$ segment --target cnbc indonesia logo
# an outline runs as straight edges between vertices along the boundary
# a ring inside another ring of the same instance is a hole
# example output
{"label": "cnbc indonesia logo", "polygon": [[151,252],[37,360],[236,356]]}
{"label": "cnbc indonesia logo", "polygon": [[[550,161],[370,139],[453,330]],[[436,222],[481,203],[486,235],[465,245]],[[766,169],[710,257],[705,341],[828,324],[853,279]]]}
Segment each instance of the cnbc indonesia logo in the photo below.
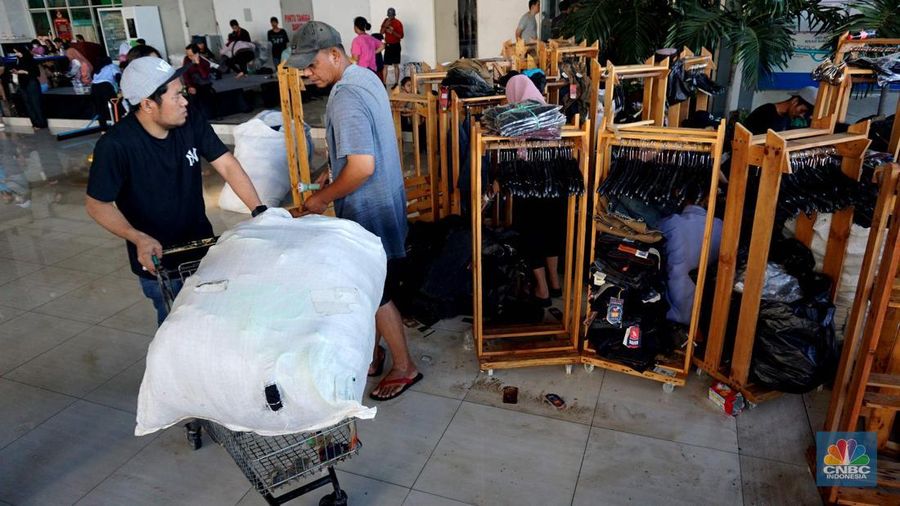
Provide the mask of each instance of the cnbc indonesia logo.
{"label": "cnbc indonesia logo", "polygon": [[870,458],[867,454],[865,446],[857,443],[856,439],[840,439],[834,444],[829,445],[827,453],[823,460],[824,465],[822,472],[828,480],[867,480],[872,472],[870,464]]}

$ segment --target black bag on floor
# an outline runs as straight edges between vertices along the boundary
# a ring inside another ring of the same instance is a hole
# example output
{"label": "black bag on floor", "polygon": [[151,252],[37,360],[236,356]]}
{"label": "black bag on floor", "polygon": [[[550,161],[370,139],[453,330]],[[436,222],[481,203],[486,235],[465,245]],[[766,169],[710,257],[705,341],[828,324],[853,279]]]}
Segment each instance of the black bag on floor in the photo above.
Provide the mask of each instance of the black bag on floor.
{"label": "black bag on floor", "polygon": [[755,383],[780,391],[791,393],[806,393],[831,380],[834,373],[838,354],[833,323],[834,306],[829,303],[815,301],[791,305],[763,301],[760,311],[750,374]]}

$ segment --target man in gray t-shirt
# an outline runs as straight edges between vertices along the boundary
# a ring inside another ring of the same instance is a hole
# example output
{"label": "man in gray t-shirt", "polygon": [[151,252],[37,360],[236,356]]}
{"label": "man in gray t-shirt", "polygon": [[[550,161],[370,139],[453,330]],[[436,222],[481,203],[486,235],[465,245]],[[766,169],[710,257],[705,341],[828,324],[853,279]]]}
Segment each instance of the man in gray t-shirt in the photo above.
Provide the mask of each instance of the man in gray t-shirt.
{"label": "man in gray t-shirt", "polygon": [[[333,202],[337,217],[354,221],[381,238],[388,259],[386,280],[381,304],[375,316],[377,331],[385,340],[393,356],[393,367],[369,395],[376,400],[387,400],[398,396],[423,378],[409,355],[401,316],[391,297],[399,285],[398,271],[399,263],[405,255],[405,243],[407,228],[405,191],[391,109],[385,88],[374,72],[350,63],[337,31],[325,23],[313,21],[305,24],[296,37],[297,49],[286,63],[290,67],[300,68],[313,85],[322,88],[333,85],[326,108],[326,134],[333,182],[304,201],[305,211],[320,214]],[[380,337],[376,336],[376,344],[369,376],[381,374],[386,352],[379,344]]]}
{"label": "man in gray t-shirt", "polygon": [[522,38],[526,43],[537,38],[537,27],[536,16],[540,10],[540,4],[539,0],[529,0],[528,4],[529,10],[521,16],[515,34],[516,39]]}

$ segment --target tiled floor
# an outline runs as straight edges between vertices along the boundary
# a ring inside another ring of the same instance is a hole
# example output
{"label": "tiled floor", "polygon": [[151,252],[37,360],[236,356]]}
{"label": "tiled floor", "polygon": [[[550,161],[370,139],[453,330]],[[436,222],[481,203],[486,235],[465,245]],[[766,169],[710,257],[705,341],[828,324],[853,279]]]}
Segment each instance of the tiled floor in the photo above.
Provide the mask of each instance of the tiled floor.
{"label": "tiled floor", "polygon": [[[802,458],[824,416],[828,393],[783,397],[731,419],[704,399],[708,378],[692,376],[686,386],[666,395],[658,384],[612,372],[576,370],[569,376],[558,366],[480,374],[472,352],[464,350],[462,336],[467,325],[459,318],[438,323],[431,331],[408,330],[411,348],[426,378],[397,400],[380,404],[376,419],[358,424],[364,446],[358,456],[339,465],[338,474],[353,504],[378,505],[539,504],[700,504],[793,505],[820,504],[813,481]],[[0,132],[0,165],[19,192],[0,205],[0,504],[109,504],[264,505],[225,451],[209,442],[198,452],[188,450],[179,427],[141,438],[133,436],[137,393],[143,372],[145,352],[155,330],[154,312],[127,268],[123,245],[91,222],[82,207],[87,155],[95,139],[90,137],[58,143],[46,134],[13,134]],[[244,218],[215,208],[221,181],[211,175],[206,178],[208,210],[218,232]],[[518,405],[502,404],[500,390],[506,384],[520,387]],[[568,409],[559,411],[540,401],[550,391],[567,399]],[[317,504],[321,491],[298,500],[297,504]]]}

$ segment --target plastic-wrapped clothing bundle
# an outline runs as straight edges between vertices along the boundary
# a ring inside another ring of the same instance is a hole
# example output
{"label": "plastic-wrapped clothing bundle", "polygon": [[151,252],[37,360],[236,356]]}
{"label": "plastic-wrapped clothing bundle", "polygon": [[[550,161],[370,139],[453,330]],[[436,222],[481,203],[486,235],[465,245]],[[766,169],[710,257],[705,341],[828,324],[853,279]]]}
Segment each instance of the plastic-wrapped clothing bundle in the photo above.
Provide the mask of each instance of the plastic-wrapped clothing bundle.
{"label": "plastic-wrapped clothing bundle", "polygon": [[482,120],[487,130],[505,137],[522,137],[552,139],[560,137],[560,131],[566,120],[565,116],[560,112],[561,106],[555,105],[546,105],[534,100],[527,100],[514,104],[508,104],[485,109]]}
{"label": "plastic-wrapped clothing bundle", "polygon": [[[804,296],[798,280],[786,272],[780,265],[771,262],[767,264],[765,276],[765,282],[760,299],[773,302],[790,303],[798,301]],[[743,293],[745,272],[741,271],[737,277],[734,288],[737,293]]]}
{"label": "plastic-wrapped clothing bundle", "polygon": [[[373,418],[376,410],[361,403],[375,336],[374,316],[382,294],[387,259],[380,239],[352,221],[316,216],[294,219],[284,209],[271,209],[256,218],[243,222],[221,236],[204,258],[195,274],[187,279],[168,316],[149,347],[146,369],[138,398],[136,435],[148,434],[190,418],[208,419],[236,431],[251,431],[268,436],[310,431],[334,424],[348,417]],[[275,411],[267,405],[267,391],[274,385],[282,406]]]}

